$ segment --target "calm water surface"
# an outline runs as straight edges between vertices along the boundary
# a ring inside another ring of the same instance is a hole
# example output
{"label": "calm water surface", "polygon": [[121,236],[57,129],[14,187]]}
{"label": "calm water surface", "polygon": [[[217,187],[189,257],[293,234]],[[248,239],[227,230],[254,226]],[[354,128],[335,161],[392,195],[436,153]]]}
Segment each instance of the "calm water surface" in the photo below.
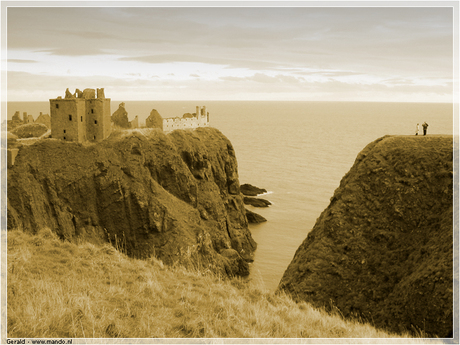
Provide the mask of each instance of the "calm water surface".
{"label": "calm water surface", "polygon": [[[197,105],[206,105],[210,114],[210,125],[219,129],[233,144],[238,159],[240,184],[249,183],[268,190],[268,194],[262,197],[271,201],[273,206],[263,209],[246,206],[269,220],[265,223],[250,226],[252,234],[258,245],[251,273],[256,278],[263,281],[267,289],[274,290],[293,257],[296,250],[314,225],[321,212],[326,208],[341,179],[352,166],[357,155],[367,144],[385,135],[414,135],[416,124],[429,123],[428,134],[453,134],[453,108],[451,104],[416,103],[292,102],[259,102],[207,101],[155,102],[125,101],[125,107],[131,121],[137,114],[142,125],[152,109],[157,109],[163,117],[181,116],[186,112],[194,112]],[[8,104],[8,119],[17,111],[31,113],[36,119],[40,111],[49,114],[49,102],[13,103]],[[112,113],[117,109],[120,102],[112,101]]]}

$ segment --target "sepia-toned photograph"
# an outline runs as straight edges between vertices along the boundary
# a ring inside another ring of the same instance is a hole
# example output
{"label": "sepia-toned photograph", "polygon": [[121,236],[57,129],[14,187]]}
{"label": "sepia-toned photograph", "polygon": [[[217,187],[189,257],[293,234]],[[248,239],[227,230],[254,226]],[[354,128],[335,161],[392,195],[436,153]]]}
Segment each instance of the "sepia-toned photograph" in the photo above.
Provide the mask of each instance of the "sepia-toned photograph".
{"label": "sepia-toned photograph", "polygon": [[2,50],[1,123],[1,344],[459,344],[458,236],[459,72],[459,1],[314,1],[135,1],[1,1]]}

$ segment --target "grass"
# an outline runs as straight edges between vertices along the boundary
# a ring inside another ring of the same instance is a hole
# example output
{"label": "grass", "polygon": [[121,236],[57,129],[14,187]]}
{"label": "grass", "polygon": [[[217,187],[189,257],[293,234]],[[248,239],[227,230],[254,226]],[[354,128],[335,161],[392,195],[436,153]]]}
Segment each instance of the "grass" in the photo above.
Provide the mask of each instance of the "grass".
{"label": "grass", "polygon": [[374,338],[407,337],[374,329],[371,325],[342,319],[339,315],[330,315],[305,303],[295,303],[287,295],[268,292],[257,282],[238,279],[226,280],[210,273],[187,270],[181,267],[166,267],[157,259],[141,260],[131,259],[108,245],[99,247],[91,244],[74,244],[61,241],[47,228],[34,235],[29,235],[17,230],[8,232],[7,315],[7,337],[12,338],[120,338]]}

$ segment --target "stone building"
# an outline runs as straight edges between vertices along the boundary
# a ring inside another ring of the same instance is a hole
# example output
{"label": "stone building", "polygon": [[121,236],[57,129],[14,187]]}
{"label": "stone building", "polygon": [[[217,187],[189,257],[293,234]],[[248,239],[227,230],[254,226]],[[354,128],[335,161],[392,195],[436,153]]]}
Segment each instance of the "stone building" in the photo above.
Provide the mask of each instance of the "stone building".
{"label": "stone building", "polygon": [[51,129],[51,137],[68,141],[84,142],[87,141],[99,141],[108,137],[111,131],[111,123],[110,98],[105,98],[104,89],[97,89],[97,98],[95,89],[86,89],[82,92],[78,89],[72,95],[67,88],[65,98],[59,97],[55,99],[50,99]]}
{"label": "stone building", "polygon": [[128,118],[128,114],[125,108],[125,103],[123,102],[119,104],[119,108],[112,114],[111,119],[111,120],[116,127],[125,129],[130,128],[130,123]]}
{"label": "stone building", "polygon": [[196,105],[196,113],[192,114],[187,113],[182,116],[184,117],[167,118],[163,120],[162,128],[165,133],[170,132],[177,129],[194,129],[200,127],[207,127],[209,123],[209,114],[206,110],[206,106],[200,107]]}
{"label": "stone building", "polygon": [[146,120],[146,127],[149,128],[156,128],[163,129],[163,119],[159,113],[156,109],[152,109],[149,116]]}
{"label": "stone building", "polygon": [[45,125],[50,129],[51,127],[51,120],[49,114],[43,114],[41,111],[40,114],[34,122],[35,123],[41,123]]}
{"label": "stone building", "polygon": [[139,128],[139,122],[137,114],[133,120],[129,122],[131,130],[132,129]]}
{"label": "stone building", "polygon": [[27,112],[23,112],[23,123],[26,124],[30,123],[34,123],[34,119],[32,115],[28,115]]}

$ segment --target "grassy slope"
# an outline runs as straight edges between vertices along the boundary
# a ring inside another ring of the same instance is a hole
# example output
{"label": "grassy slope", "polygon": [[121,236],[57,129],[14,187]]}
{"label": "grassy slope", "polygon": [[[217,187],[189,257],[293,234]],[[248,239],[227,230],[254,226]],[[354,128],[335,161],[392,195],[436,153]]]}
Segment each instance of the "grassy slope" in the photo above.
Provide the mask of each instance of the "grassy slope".
{"label": "grassy slope", "polygon": [[168,268],[155,259],[142,261],[129,258],[108,245],[98,247],[87,243],[78,245],[60,241],[50,230],[44,229],[34,236],[18,231],[8,231],[7,337],[13,337],[130,338],[177,338],[181,337],[224,338],[276,338],[299,337],[327,338],[334,337],[373,338],[398,337],[353,321],[343,321],[339,315],[329,315],[304,303],[297,304],[284,294],[275,295],[260,289],[255,282],[245,283],[238,279],[224,281],[209,273],[186,270],[180,267]]}

